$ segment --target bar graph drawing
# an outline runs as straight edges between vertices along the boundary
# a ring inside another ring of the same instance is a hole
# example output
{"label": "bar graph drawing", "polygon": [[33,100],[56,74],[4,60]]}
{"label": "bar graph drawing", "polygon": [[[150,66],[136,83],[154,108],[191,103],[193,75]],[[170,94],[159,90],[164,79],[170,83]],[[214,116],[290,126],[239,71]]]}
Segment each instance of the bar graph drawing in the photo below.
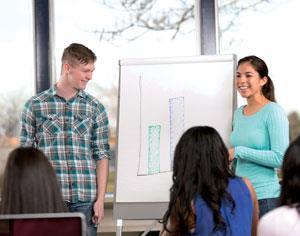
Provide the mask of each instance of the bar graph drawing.
{"label": "bar graph drawing", "polygon": [[[173,157],[176,145],[184,130],[184,96],[172,96],[172,93],[166,95],[161,99],[155,99],[155,97],[149,100],[149,95],[155,90],[160,89],[141,76],[139,78],[139,92],[140,130],[139,153],[139,157],[138,176],[158,174],[165,172],[170,172],[172,168]],[[149,115],[149,110],[152,106],[154,112]],[[156,85],[160,87],[164,85]]]}
{"label": "bar graph drawing", "polygon": [[172,168],[173,158],[176,145],[184,131],[184,97],[177,97],[175,98],[170,98],[169,101],[170,129],[170,156],[171,170]]}

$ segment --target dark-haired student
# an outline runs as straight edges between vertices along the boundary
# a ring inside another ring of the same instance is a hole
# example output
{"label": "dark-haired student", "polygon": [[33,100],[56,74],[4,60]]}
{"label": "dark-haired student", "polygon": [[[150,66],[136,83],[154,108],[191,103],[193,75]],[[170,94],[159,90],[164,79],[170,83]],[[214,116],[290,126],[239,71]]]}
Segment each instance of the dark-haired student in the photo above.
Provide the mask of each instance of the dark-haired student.
{"label": "dark-haired student", "polygon": [[21,147],[13,150],[9,155],[4,174],[4,180],[1,193],[0,214],[14,214],[37,213],[49,213],[68,212],[68,208],[63,200],[61,191],[57,179],[56,175],[51,165],[45,155],[37,149],[32,147]]}
{"label": "dark-haired student", "polygon": [[165,236],[172,235],[218,235],[247,236],[256,234],[256,228],[258,217],[258,205],[254,189],[249,181],[235,176],[229,167],[229,155],[226,146],[217,131],[213,128],[205,126],[192,127],[183,134],[178,143],[175,150],[173,168],[173,184],[170,190],[170,200],[168,208],[163,218],[163,228],[161,235]]}
{"label": "dark-haired student", "polygon": [[284,158],[282,168],[282,181],[281,192],[280,196],[279,207],[271,211],[263,217],[261,219],[258,226],[258,236],[279,236],[296,235],[300,235],[300,135],[295,141],[291,143],[286,152]]}
{"label": "dark-haired student", "polygon": [[281,167],[283,155],[289,143],[289,129],[288,120],[284,111],[275,101],[274,87],[268,71],[266,63],[261,59],[255,56],[248,56],[239,60],[237,69],[235,82],[237,89],[241,96],[247,100],[247,104],[237,109],[234,114],[233,127],[233,131],[231,135],[231,141],[232,147],[229,151],[230,155],[230,161],[234,160],[236,167],[236,175],[246,177],[250,180],[253,185],[256,192],[259,204],[260,217],[277,206],[280,192],[280,187],[276,169]]}

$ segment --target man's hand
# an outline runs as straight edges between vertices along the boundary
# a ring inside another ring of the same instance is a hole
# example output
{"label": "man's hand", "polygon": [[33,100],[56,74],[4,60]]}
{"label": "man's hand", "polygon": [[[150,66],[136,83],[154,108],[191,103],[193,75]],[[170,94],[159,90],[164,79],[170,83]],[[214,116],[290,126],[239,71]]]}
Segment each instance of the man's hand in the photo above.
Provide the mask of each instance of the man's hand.
{"label": "man's hand", "polygon": [[103,220],[104,216],[104,202],[103,202],[99,200],[98,200],[94,203],[93,208],[94,212],[94,216],[92,218],[93,223],[97,225]]}

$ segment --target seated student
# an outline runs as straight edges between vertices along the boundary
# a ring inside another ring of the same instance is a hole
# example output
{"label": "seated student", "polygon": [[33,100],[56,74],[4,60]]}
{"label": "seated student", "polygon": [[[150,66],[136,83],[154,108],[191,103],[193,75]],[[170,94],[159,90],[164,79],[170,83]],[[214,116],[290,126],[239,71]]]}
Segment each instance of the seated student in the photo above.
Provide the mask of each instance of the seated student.
{"label": "seated student", "polygon": [[192,127],[183,134],[178,143],[175,150],[173,168],[173,184],[170,190],[170,200],[168,208],[163,218],[163,229],[161,235],[219,235],[244,236],[256,234],[256,226],[258,219],[258,204],[255,192],[249,180],[234,176],[229,167],[229,154],[223,140],[214,128],[205,126]]}
{"label": "seated student", "polygon": [[45,155],[37,149],[32,147],[19,147],[12,151],[9,155],[4,174],[4,182],[1,191],[0,214],[11,214],[34,213],[44,213],[67,212],[67,208],[62,198],[62,194],[57,181],[55,172]]}
{"label": "seated student", "polygon": [[296,235],[300,235],[300,135],[296,140],[292,142],[286,151],[283,161],[282,168],[282,173],[281,192],[280,196],[279,207],[271,211],[261,218],[258,225],[258,235],[265,236],[277,236]]}

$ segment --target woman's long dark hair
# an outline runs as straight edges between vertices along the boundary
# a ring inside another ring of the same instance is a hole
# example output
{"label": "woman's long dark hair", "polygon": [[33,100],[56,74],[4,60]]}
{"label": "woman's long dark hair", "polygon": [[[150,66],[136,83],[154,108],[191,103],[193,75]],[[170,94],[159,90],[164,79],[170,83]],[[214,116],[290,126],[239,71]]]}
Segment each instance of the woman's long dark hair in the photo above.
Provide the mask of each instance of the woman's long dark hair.
{"label": "woman's long dark hair", "polygon": [[[221,201],[224,197],[232,203],[232,210],[235,206],[234,201],[230,194],[226,192],[229,180],[229,178],[234,176],[229,167],[229,156],[228,151],[222,139],[218,133],[214,128],[205,126],[191,127],[183,134],[178,143],[175,150],[173,168],[173,184],[170,190],[170,200],[168,208],[163,218],[163,226],[165,230],[174,235],[181,235],[188,232],[195,227],[195,215],[192,206],[196,196],[199,194],[212,210],[215,224],[215,228],[222,227],[225,223],[220,213]],[[171,222],[171,227],[167,227],[168,221]]]}
{"label": "woman's long dark hair", "polygon": [[260,78],[267,77],[267,79],[268,79],[266,83],[262,88],[262,92],[264,96],[264,97],[273,102],[276,102],[275,95],[275,90],[274,85],[268,73],[268,68],[265,62],[260,58],[256,56],[252,55],[251,56],[247,56],[243,58],[241,58],[238,62],[238,66],[246,62],[251,64],[253,68],[257,71],[260,77]]}
{"label": "woman's long dark hair", "polygon": [[300,215],[300,135],[298,138],[290,144],[284,156],[282,167],[282,176],[280,202],[281,207],[285,205],[296,207]]}
{"label": "woman's long dark hair", "polygon": [[34,213],[47,213],[64,212],[68,211],[62,197],[61,191],[58,184],[54,170],[46,157],[42,152],[35,148],[31,147],[20,147],[12,151],[9,155],[4,174],[4,181],[1,193],[0,214],[11,214]]}

